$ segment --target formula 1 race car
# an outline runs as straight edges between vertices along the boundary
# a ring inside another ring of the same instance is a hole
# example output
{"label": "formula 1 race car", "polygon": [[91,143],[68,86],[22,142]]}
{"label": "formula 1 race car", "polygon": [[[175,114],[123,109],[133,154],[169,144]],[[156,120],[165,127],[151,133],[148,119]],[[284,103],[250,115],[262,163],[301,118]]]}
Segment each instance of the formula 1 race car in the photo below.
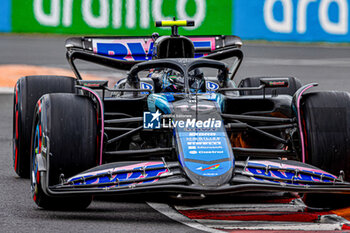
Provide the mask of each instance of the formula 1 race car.
{"label": "formula 1 race car", "polygon": [[[186,37],[178,35],[178,27],[195,25],[190,21],[160,21],[156,26],[170,26],[173,33],[169,36],[153,35],[149,37],[93,37],[71,38],[66,41],[67,57],[76,77],[40,76],[23,77],[16,83],[14,99],[13,155],[15,172],[22,177],[30,177],[33,199],[39,207],[51,209],[75,208],[85,208],[90,204],[93,195],[143,193],[148,192],[198,196],[223,195],[252,191],[311,193],[316,200],[318,195],[330,194],[335,195],[350,193],[350,124],[350,93],[331,91],[304,93],[317,84],[302,85],[295,77],[247,77],[236,86],[233,79],[242,61],[241,40],[235,36],[196,36]],[[118,81],[114,88],[109,88],[107,81],[83,81],[75,63],[77,59],[127,71],[127,77]]]}

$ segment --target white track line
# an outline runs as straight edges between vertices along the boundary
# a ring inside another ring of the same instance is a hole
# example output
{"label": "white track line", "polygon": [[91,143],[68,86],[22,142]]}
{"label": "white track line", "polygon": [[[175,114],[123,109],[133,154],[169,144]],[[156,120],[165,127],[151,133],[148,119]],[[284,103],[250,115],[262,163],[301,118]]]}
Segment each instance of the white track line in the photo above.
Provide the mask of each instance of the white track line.
{"label": "white track line", "polygon": [[207,232],[214,233],[222,233],[223,231],[218,230],[207,227],[199,223],[194,220],[188,218],[179,213],[168,205],[167,204],[150,202],[146,202],[148,205],[157,211],[173,220],[195,229]]}
{"label": "white track line", "polygon": [[218,204],[212,205],[188,206],[176,206],[174,207],[178,210],[197,210],[218,211],[237,211],[258,212],[262,211],[275,212],[299,212],[303,211],[306,207],[304,203],[297,201],[296,200],[294,204]]}
{"label": "white track line", "polygon": [[0,87],[0,94],[13,94],[14,90],[13,88],[5,87]]}
{"label": "white track line", "polygon": [[222,229],[239,230],[270,230],[279,231],[283,230],[306,231],[317,231],[315,230],[330,231],[341,230],[343,223],[303,223],[291,222],[269,221],[240,221],[220,220],[196,219],[196,221],[209,227]]}

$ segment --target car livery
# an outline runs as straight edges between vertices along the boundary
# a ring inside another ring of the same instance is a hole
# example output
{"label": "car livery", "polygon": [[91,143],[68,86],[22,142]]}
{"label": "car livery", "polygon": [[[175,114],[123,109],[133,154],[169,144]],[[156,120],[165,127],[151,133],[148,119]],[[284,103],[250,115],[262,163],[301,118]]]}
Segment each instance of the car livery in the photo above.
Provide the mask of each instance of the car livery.
{"label": "car livery", "polygon": [[[237,86],[233,79],[243,60],[242,42],[237,36],[195,36],[187,37],[178,35],[178,27],[195,25],[193,21],[160,21],[156,26],[168,26],[172,28],[171,36],[119,37],[93,37],[71,38],[66,41],[67,58],[77,78],[38,76],[20,78],[16,86],[14,100],[14,169],[21,176],[30,175],[33,199],[38,206],[49,209],[72,208],[86,208],[91,202],[93,195],[144,193],[165,193],[183,197],[187,195],[201,198],[212,195],[231,195],[241,192],[287,192],[341,194],[350,194],[350,156],[346,147],[350,130],[346,125],[350,108],[350,94],[346,92],[306,92],[318,84],[313,83],[302,86],[299,80],[293,77],[245,77]],[[121,80],[112,88],[108,88],[108,81],[94,80],[83,80],[75,64],[77,59],[127,71],[126,77]],[[31,143],[23,143],[27,135],[31,135]],[[323,201],[337,201],[335,196]],[[30,174],[24,170],[30,166]],[[225,63],[232,58],[233,64]]]}

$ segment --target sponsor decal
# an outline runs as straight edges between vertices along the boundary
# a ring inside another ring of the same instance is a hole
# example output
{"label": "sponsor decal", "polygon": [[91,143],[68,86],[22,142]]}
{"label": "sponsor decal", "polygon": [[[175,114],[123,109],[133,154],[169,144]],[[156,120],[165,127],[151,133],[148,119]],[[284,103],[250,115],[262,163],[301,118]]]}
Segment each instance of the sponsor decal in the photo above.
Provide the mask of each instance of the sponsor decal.
{"label": "sponsor decal", "polygon": [[216,164],[205,168],[201,167],[197,168],[196,170],[204,171],[209,170],[215,170],[219,168],[220,166],[220,164]]}
{"label": "sponsor decal", "polygon": [[[143,82],[140,82],[140,89],[142,89],[153,90],[153,86],[151,84]],[[149,94],[146,92],[141,92],[141,94]]]}
{"label": "sponsor decal", "polygon": [[152,60],[153,43],[152,39],[143,40],[145,39],[130,39],[124,40],[102,39],[93,39],[93,49],[94,53],[113,57],[117,58],[121,60]]}
{"label": "sponsor decal", "polygon": [[[182,112],[185,112],[196,111],[196,110],[200,112],[206,112],[211,110],[215,108],[215,106],[214,105],[206,104],[194,104],[192,105],[185,104],[181,105],[177,105],[174,107]],[[191,103],[195,103],[196,101],[194,98],[191,102]]]}
{"label": "sponsor decal", "polygon": [[187,27],[182,29],[188,34],[207,35],[209,30],[213,34],[231,34],[231,29],[230,25],[232,12],[232,0],[222,0],[219,5],[216,0],[174,0],[170,1],[162,0],[24,0],[11,0],[13,8],[10,12],[12,16],[13,32],[44,32],[61,33],[84,34],[137,35],[150,35],[156,31],[166,35],[170,32],[170,28],[155,29],[155,21],[164,20],[172,20],[174,16],[178,19],[194,20],[196,23],[194,27]]}
{"label": "sponsor decal", "polygon": [[269,84],[271,86],[282,86],[286,85],[286,82],[282,81],[270,81]]}
{"label": "sponsor decal", "polygon": [[263,0],[257,1],[235,0],[233,8],[235,17],[232,25],[234,34],[238,34],[244,39],[262,39],[275,40],[298,41],[316,41],[345,42],[350,42],[349,19],[349,12],[350,0]]}
{"label": "sponsor decal", "polygon": [[[139,61],[148,60],[152,60],[152,56],[154,48],[154,43],[153,39],[141,38],[131,38],[127,39],[92,39],[92,48],[94,53],[102,55],[113,57],[117,59],[124,60],[132,60]],[[194,37],[190,37],[194,44],[195,48],[207,48],[211,50],[215,50],[215,37],[202,37],[198,38]],[[207,54],[195,54],[195,58],[201,57]]]}
{"label": "sponsor decal", "polygon": [[[232,166],[233,162],[230,162],[230,145],[226,137],[227,137],[226,132],[219,128],[218,128],[213,132],[209,131],[185,132],[178,132],[179,134],[180,142],[182,146],[184,163],[190,170],[196,174],[209,177],[218,176],[223,174],[229,170]],[[222,160],[222,162],[215,162],[211,164],[207,162],[215,160],[213,159],[218,160]],[[194,150],[197,153],[193,153]],[[192,149],[194,147],[197,149]]]}
{"label": "sponsor decal", "polygon": [[218,89],[219,89],[219,85],[218,84],[213,82],[207,81],[206,84],[206,89],[210,91],[214,91]]}

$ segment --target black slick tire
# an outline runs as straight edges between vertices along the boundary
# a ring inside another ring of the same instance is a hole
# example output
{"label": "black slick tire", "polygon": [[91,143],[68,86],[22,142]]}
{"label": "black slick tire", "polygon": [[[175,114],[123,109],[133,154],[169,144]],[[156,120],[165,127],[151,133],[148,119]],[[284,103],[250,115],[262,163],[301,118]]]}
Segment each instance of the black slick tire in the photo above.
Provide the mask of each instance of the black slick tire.
{"label": "black slick tire", "polygon": [[[92,202],[92,196],[88,195],[75,197],[60,197],[52,196],[46,192],[42,181],[44,176],[48,175],[48,186],[58,185],[63,180],[96,166],[97,164],[97,149],[98,145],[97,138],[97,117],[95,107],[93,103],[88,97],[71,94],[49,94],[43,96],[40,100],[36,108],[36,112],[32,136],[31,169],[31,185],[34,202],[40,207],[45,209],[60,210],[77,210],[86,208]],[[44,157],[47,165],[47,172],[39,171],[38,159],[39,154]]]}
{"label": "black slick tire", "polygon": [[[346,92],[324,91],[325,92],[309,93],[304,95],[301,104],[301,110],[302,126],[305,143],[305,162],[337,176],[340,174],[340,171],[344,171],[346,181],[350,181],[350,94]],[[346,206],[350,204],[349,195],[319,194],[306,194],[304,200],[307,205],[313,207],[321,207],[334,208]]]}
{"label": "black slick tire", "polygon": [[16,84],[14,90],[13,125],[13,164],[15,172],[22,178],[29,178],[30,142],[33,118],[35,106],[42,95],[50,93],[75,93],[75,79],[70,77],[60,76],[27,76],[19,79]]}

